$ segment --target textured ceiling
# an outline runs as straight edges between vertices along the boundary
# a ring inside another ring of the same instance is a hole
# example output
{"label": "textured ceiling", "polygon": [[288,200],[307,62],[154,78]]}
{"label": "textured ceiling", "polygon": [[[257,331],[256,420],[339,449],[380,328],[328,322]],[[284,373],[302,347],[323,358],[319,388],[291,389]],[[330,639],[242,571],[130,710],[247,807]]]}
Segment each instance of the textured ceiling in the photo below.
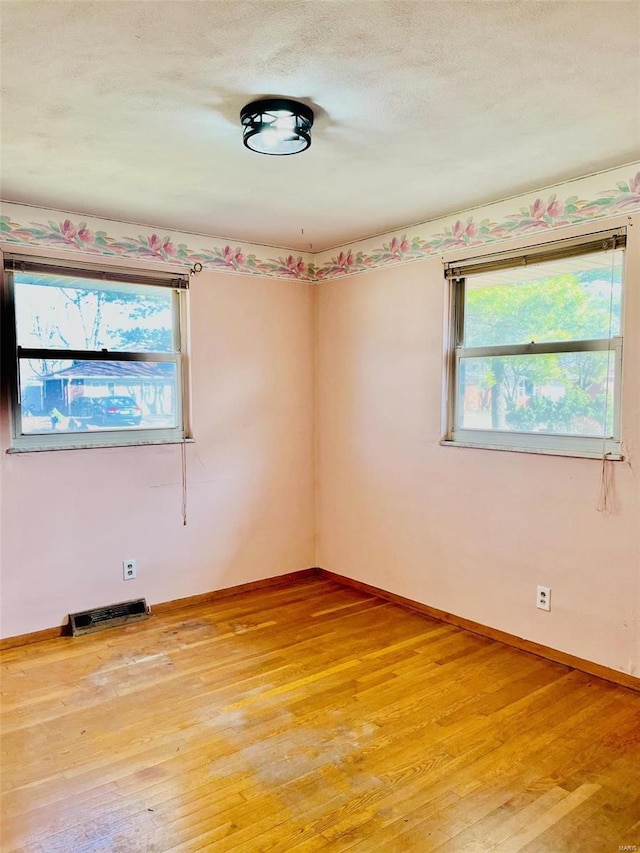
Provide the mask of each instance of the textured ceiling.
{"label": "textured ceiling", "polygon": [[[179,2],[99,0],[4,0],[1,4],[2,70],[1,196],[6,200],[235,239],[315,251],[636,160],[640,151],[640,3],[611,0],[456,2],[421,0],[185,0]],[[317,116],[311,150],[294,157],[264,157],[243,148],[238,113],[246,102],[265,95],[293,96],[312,106]]]}

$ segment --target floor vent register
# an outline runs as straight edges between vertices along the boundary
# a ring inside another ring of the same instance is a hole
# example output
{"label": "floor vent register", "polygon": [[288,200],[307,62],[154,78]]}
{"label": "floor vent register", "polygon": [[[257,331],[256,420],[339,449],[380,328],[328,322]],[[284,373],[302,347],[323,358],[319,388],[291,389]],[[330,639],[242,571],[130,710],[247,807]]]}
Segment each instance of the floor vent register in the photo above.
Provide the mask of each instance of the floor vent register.
{"label": "floor vent register", "polygon": [[82,635],[129,623],[143,620],[149,618],[150,611],[145,599],[138,599],[71,614],[69,614],[69,622],[72,636]]}

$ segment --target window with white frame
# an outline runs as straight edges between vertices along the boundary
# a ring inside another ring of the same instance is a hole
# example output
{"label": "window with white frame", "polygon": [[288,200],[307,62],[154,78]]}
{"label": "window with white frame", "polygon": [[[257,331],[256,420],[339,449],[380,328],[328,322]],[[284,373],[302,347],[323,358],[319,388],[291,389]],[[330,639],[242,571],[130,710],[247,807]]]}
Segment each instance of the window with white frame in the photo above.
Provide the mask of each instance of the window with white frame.
{"label": "window with white frame", "polygon": [[170,442],[184,440],[184,411],[181,305],[188,282],[188,277],[75,264],[66,266],[59,262],[5,255],[4,275],[5,283],[4,334],[12,417],[14,450],[32,450],[90,446]]}
{"label": "window with white frame", "polygon": [[451,287],[451,338],[446,443],[500,449],[574,455],[620,458],[623,269],[625,234],[619,230],[516,252],[448,264],[445,273]]}

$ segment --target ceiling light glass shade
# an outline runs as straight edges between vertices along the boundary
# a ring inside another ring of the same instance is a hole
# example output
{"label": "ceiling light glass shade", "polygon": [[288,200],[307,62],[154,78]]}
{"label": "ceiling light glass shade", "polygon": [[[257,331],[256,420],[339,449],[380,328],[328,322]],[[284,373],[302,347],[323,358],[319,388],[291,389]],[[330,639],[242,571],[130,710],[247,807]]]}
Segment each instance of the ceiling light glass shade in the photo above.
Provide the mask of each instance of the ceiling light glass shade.
{"label": "ceiling light glass shade", "polygon": [[307,149],[311,143],[311,129],[314,119],[313,111],[305,105],[289,99],[273,98],[258,100],[247,105],[241,110],[241,121],[243,128],[243,142],[246,147],[258,153],[280,156],[298,153]]}

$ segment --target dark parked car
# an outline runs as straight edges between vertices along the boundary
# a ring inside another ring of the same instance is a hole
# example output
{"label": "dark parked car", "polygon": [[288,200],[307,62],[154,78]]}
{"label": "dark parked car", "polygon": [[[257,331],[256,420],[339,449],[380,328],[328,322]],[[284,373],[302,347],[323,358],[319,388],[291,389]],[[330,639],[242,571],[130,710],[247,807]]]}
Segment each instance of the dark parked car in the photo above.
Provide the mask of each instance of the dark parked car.
{"label": "dark parked car", "polygon": [[142,413],[134,398],[127,396],[108,396],[95,398],[93,402],[93,412],[92,419],[94,423],[101,426],[120,425],[138,426],[142,418]]}

